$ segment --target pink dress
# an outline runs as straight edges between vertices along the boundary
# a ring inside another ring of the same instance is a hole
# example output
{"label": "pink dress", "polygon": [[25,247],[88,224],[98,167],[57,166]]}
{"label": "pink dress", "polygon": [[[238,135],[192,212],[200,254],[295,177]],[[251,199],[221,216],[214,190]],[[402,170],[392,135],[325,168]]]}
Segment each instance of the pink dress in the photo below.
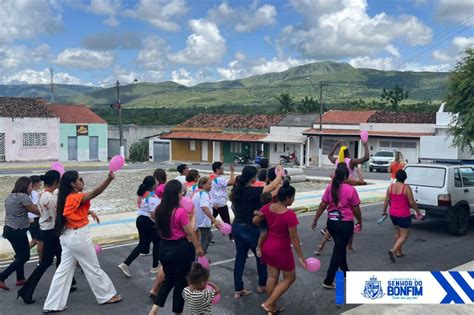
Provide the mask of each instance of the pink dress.
{"label": "pink dress", "polygon": [[295,265],[289,232],[289,228],[296,227],[299,223],[296,214],[290,209],[283,213],[279,214],[272,212],[270,209],[271,202],[263,207],[259,210],[263,213],[268,226],[268,234],[266,239],[262,246],[262,262],[280,270],[287,271],[292,271],[295,269]]}

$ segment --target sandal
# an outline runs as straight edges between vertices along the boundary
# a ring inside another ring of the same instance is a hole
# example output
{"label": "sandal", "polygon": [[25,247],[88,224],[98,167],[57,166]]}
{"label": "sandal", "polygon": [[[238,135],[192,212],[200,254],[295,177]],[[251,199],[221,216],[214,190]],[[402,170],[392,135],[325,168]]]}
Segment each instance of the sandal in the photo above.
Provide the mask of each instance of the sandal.
{"label": "sandal", "polygon": [[262,302],[261,307],[263,310],[263,311],[267,313],[267,315],[273,315],[278,313],[279,311],[280,310],[273,311],[269,310]]}
{"label": "sandal", "polygon": [[252,292],[250,290],[244,289],[243,290],[235,292],[234,293],[234,299],[241,299],[239,298],[243,296],[247,296],[251,295]]}
{"label": "sandal", "polygon": [[68,309],[67,306],[62,310],[43,310],[43,313],[56,313],[66,311]]}
{"label": "sandal", "polygon": [[266,291],[266,287],[264,286],[258,286],[257,289],[257,293],[265,293]]}
{"label": "sandal", "polygon": [[332,285],[328,285],[324,283],[322,284],[323,288],[328,289],[332,289],[330,290],[335,289],[336,289],[336,284],[334,283],[330,284]]}
{"label": "sandal", "polygon": [[118,303],[122,301],[122,299],[121,295],[116,295],[114,296],[108,301],[104,303],[103,304],[103,305],[112,304]]}
{"label": "sandal", "polygon": [[402,253],[398,253],[400,254],[395,254],[395,256],[399,258],[399,257],[403,257],[406,255]]}
{"label": "sandal", "polygon": [[323,249],[324,248],[320,245],[319,244],[317,248],[319,248],[315,251],[314,252],[315,255],[318,256],[322,254]]}
{"label": "sandal", "polygon": [[392,263],[393,263],[397,262],[395,260],[395,256],[392,250],[389,250],[388,253],[390,259]]}

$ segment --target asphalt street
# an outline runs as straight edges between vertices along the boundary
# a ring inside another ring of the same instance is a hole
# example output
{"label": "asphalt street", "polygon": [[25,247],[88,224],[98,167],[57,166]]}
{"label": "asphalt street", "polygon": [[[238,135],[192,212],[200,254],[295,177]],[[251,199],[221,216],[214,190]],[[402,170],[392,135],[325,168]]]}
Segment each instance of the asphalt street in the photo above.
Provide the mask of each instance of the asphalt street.
{"label": "asphalt street", "polygon": [[[356,251],[348,255],[348,262],[351,270],[370,271],[418,271],[447,270],[474,260],[474,253],[472,245],[474,241],[474,222],[471,222],[469,231],[465,236],[455,237],[448,234],[444,223],[433,221],[414,221],[410,237],[404,249],[406,256],[398,259],[396,263],[391,263],[386,252],[391,247],[393,239],[393,231],[390,220],[386,220],[381,226],[376,223],[381,213],[381,204],[363,206],[364,230],[355,236],[354,244]],[[148,272],[151,266],[151,256],[139,257],[131,266],[132,278],[125,278],[117,266],[130,252],[135,244],[125,244],[105,249],[98,257],[103,268],[111,278],[123,298],[123,302],[113,305],[102,306],[97,304],[83,274],[77,269],[78,290],[69,296],[67,314],[147,314],[151,305],[148,295],[153,275]],[[335,306],[335,292],[322,289],[321,285],[328,266],[332,249],[330,241],[321,257],[321,270],[315,273],[310,273],[297,267],[297,278],[295,283],[283,297],[280,303],[287,307],[283,314],[339,314],[358,305]],[[237,301],[232,298],[233,290],[233,269],[235,250],[233,243],[218,233],[214,232],[216,243],[210,245],[208,257],[212,262],[211,269],[211,279],[221,287],[222,297],[221,303],[213,307],[213,314],[264,314],[259,306],[265,300],[265,295],[254,293]],[[54,270],[53,265],[43,277],[35,293],[36,304],[26,305],[20,300],[15,300],[14,274],[6,282],[13,290],[0,292],[0,313],[5,315],[12,314],[40,314]],[[298,228],[305,256],[310,257],[321,238],[320,232],[311,231],[310,226],[313,214],[299,216],[300,224]],[[256,267],[254,257],[248,257],[244,277],[245,286],[254,292],[256,287]],[[26,266],[26,275],[30,274],[35,266],[36,262],[29,262]],[[171,300],[167,304],[160,314],[171,314]],[[323,216],[318,226],[318,230],[324,226]],[[185,309],[185,315],[190,313]]]}

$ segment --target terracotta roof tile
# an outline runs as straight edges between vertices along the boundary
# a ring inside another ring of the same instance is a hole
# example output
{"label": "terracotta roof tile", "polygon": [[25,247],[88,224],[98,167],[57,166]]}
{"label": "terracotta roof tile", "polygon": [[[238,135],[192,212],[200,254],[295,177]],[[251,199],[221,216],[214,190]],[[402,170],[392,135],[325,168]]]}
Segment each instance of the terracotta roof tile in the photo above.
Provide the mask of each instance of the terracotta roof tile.
{"label": "terracotta roof tile", "polygon": [[412,124],[436,124],[436,113],[414,112],[394,112],[378,111],[368,119],[368,123],[389,123]]}
{"label": "terracotta roof tile", "polygon": [[108,123],[98,115],[89,109],[87,106],[83,105],[56,104],[48,105],[48,107],[56,116],[60,118],[60,123],[83,124],[104,124]]}
{"label": "terracotta roof tile", "polygon": [[235,129],[267,129],[272,125],[278,124],[285,116],[281,115],[266,115],[262,114],[254,115],[241,115],[237,114],[229,115],[200,114],[191,118],[177,126],[175,130],[186,130],[198,128],[202,130],[212,130]]}
{"label": "terracotta roof tile", "polygon": [[232,133],[208,132],[184,131],[171,131],[171,132],[164,134],[159,137],[162,139],[173,139],[177,140],[181,139],[196,140],[203,140],[226,141],[254,142],[258,142],[267,136],[267,134],[254,134]]}
{"label": "terracotta roof tile", "polygon": [[[321,135],[350,136],[354,136],[358,137],[360,134],[360,130],[333,129],[324,129],[321,131],[318,129],[312,128],[304,131],[303,132],[304,135]],[[372,131],[368,131],[369,136],[378,137],[389,137],[412,138],[418,138],[422,136],[430,136],[434,133],[424,132],[404,132]]]}
{"label": "terracotta roof tile", "polygon": [[19,118],[52,118],[56,116],[50,111],[46,105],[46,101],[42,98],[32,97],[0,97],[0,117]]}
{"label": "terracotta roof tile", "polygon": [[[323,124],[357,124],[364,123],[368,122],[369,118],[373,116],[377,111],[375,110],[366,111],[344,110],[330,110],[323,114]],[[319,116],[318,116],[315,123],[319,123]]]}

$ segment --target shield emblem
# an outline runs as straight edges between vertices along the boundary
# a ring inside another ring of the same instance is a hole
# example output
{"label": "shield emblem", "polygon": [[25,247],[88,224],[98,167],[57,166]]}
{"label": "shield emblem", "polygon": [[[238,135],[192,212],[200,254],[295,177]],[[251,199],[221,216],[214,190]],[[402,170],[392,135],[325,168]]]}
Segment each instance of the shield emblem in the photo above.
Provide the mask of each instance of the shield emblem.
{"label": "shield emblem", "polygon": [[371,278],[370,280],[365,282],[365,286],[363,294],[364,296],[373,300],[383,297],[383,293],[381,283],[379,280],[378,282],[376,278]]}

